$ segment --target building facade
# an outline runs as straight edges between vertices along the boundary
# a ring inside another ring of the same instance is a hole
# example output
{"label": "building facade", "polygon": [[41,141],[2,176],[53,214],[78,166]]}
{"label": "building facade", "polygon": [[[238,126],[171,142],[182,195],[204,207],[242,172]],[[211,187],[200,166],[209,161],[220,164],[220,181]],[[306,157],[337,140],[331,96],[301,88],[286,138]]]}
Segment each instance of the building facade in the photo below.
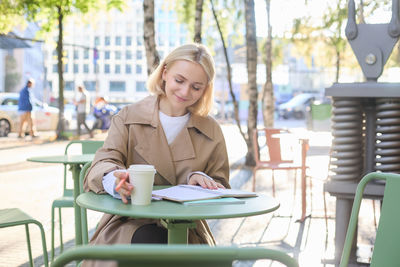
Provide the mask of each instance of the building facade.
{"label": "building facade", "polygon": [[[127,8],[122,12],[115,10],[108,13],[99,13],[96,17],[97,21],[89,24],[84,23],[78,18],[74,18],[64,26],[64,75],[65,87],[64,96],[67,101],[72,100],[77,86],[82,83],[90,93],[93,101],[94,97],[105,97],[114,102],[136,101],[148,95],[145,83],[147,79],[145,50],[143,38],[143,3],[139,0],[127,1]],[[177,16],[171,3],[162,1],[155,1],[155,20],[156,44],[161,59],[174,48],[188,41],[188,33],[183,24],[178,24]],[[57,56],[55,44],[47,44],[45,56],[46,72],[47,81],[54,98],[58,98],[58,87]]]}

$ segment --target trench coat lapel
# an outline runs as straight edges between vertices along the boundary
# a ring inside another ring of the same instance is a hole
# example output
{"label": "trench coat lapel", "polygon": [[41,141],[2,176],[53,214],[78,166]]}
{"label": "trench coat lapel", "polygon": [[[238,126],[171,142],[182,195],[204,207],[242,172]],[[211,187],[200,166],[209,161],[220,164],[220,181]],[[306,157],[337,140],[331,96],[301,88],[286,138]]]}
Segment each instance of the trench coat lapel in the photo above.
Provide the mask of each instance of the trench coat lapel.
{"label": "trench coat lapel", "polygon": [[189,129],[185,127],[182,130],[176,137],[175,140],[171,143],[170,148],[172,156],[174,161],[178,161],[195,158],[195,152],[193,144],[189,134]]}
{"label": "trench coat lapel", "polygon": [[136,135],[137,141],[137,145],[135,149],[140,156],[148,163],[154,165],[157,172],[171,184],[176,184],[176,174],[171,153],[162,127],[159,121],[158,106],[158,102],[156,97],[150,97],[148,101],[143,102],[144,105],[139,107],[136,111],[141,113],[141,115],[136,117],[135,121],[130,121],[130,123],[134,123],[141,127],[151,127],[151,131],[142,131],[150,134],[141,134],[131,133]]}

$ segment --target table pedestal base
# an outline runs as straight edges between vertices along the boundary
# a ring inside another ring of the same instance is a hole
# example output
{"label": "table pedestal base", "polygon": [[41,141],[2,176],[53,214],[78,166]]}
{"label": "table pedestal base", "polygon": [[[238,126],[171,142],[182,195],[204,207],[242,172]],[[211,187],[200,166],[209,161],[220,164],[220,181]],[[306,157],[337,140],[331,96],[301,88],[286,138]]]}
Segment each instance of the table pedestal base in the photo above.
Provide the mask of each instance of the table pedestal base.
{"label": "table pedestal base", "polygon": [[163,226],[167,228],[168,232],[168,244],[188,244],[188,229],[191,228],[196,228],[196,223],[192,221],[176,220],[167,220],[161,219],[161,222]]}

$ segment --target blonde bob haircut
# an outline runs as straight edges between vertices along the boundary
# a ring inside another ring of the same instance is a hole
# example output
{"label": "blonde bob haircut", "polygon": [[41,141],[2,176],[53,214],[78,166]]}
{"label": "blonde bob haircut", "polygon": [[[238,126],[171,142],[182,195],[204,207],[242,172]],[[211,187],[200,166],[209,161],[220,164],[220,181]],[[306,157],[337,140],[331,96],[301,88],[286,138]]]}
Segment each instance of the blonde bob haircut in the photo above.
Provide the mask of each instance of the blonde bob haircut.
{"label": "blonde bob haircut", "polygon": [[206,117],[212,109],[213,101],[213,86],[215,74],[215,70],[214,61],[208,49],[203,44],[187,44],[176,48],[163,60],[160,63],[154,71],[150,75],[147,82],[147,87],[150,92],[158,96],[165,96],[165,83],[162,78],[164,67],[167,71],[172,66],[174,62],[181,60],[186,60],[191,62],[200,64],[207,75],[208,79],[208,83],[201,98],[193,105],[188,108],[191,113]]}

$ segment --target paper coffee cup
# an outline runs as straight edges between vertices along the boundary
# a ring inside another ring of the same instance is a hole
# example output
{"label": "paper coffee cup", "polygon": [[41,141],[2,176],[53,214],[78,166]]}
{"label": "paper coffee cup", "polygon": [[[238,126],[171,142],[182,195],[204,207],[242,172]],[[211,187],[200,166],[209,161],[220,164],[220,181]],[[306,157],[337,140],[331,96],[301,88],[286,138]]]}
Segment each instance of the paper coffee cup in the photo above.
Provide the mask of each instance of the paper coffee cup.
{"label": "paper coffee cup", "polygon": [[130,166],[128,170],[130,183],[134,187],[131,194],[131,201],[132,205],[149,205],[151,202],[153,185],[154,181],[154,176],[156,171],[153,165],[145,165],[135,164]]}

